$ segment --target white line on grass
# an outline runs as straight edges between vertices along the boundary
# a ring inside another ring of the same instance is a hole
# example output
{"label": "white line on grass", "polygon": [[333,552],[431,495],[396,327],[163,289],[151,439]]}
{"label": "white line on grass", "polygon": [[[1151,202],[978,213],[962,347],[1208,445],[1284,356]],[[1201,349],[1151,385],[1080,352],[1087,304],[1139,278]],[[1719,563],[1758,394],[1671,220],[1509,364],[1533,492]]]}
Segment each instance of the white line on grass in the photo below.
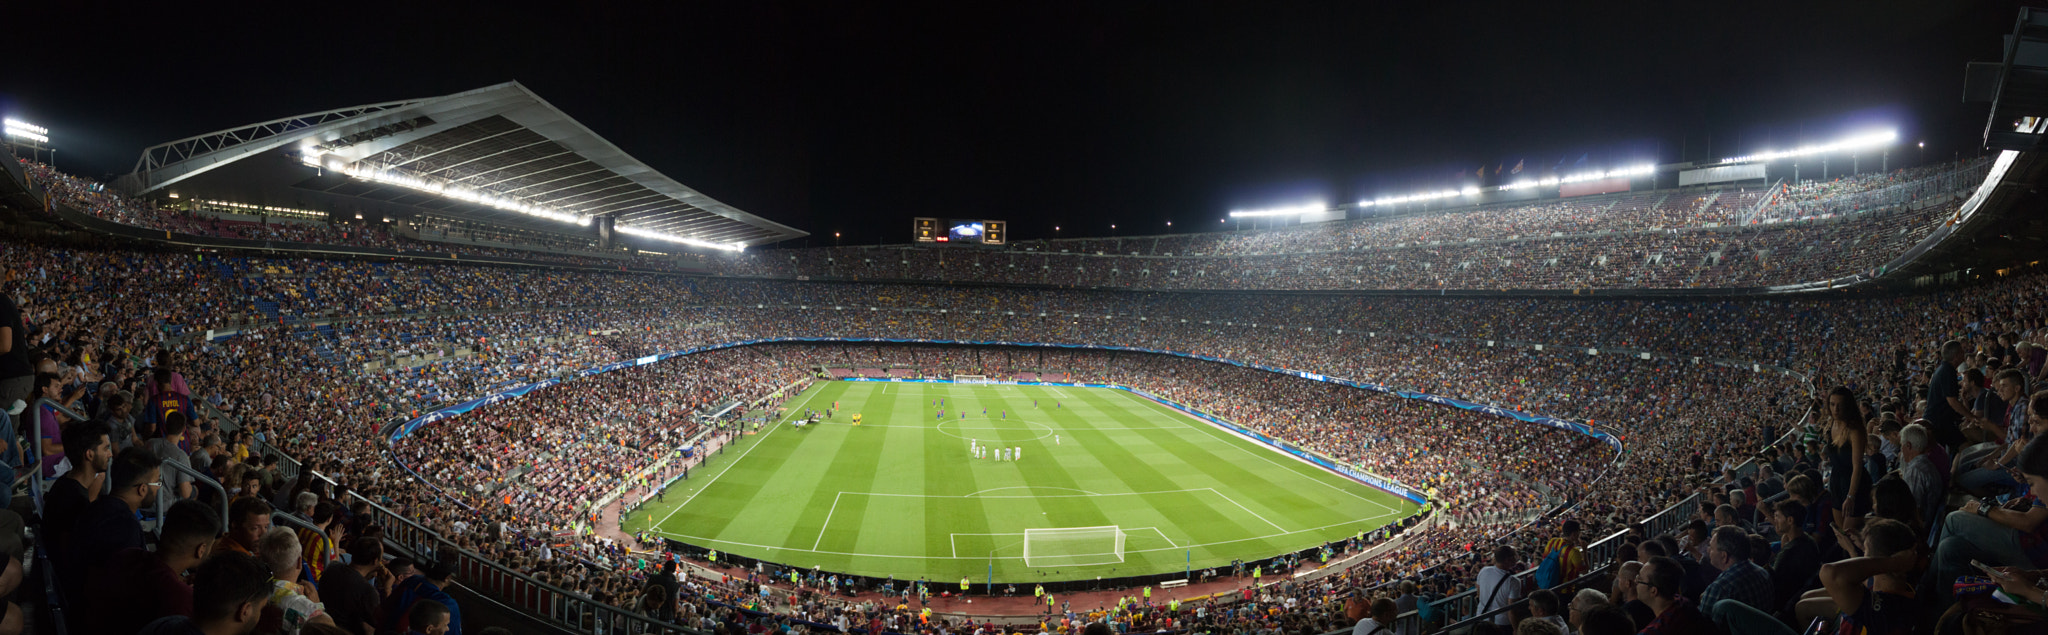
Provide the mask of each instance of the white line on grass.
{"label": "white line on grass", "polygon": [[[1234,432],[1222,429],[1207,421],[1181,411],[1138,396],[1128,391],[1112,389],[1130,399],[1151,407],[1156,407],[1177,415],[1182,422],[1192,428],[1222,431],[1237,440],[1251,441]],[[1310,480],[1374,505],[1386,511],[1398,513],[1396,509],[1376,500],[1363,496],[1344,488],[1337,487],[1320,478],[1310,478]],[[1285,467],[1263,453],[1256,452],[1237,443],[1225,443],[1228,445],[1266,461],[1276,466]],[[1291,455],[1286,456],[1310,466],[1323,473],[1335,474],[1328,470]],[[1265,446],[1271,451],[1280,452],[1280,450]]]}
{"label": "white line on grass", "polygon": [[[1022,496],[1014,495],[982,496],[978,498],[989,499],[1023,499],[1093,497],[1139,496],[1157,494],[1179,493],[1209,491],[1214,492],[1214,488],[1190,488],[1190,489],[1102,494],[1092,493],[1055,495],[1038,495]],[[841,494],[850,494],[889,497],[920,498],[963,498],[974,497],[981,492],[959,495],[914,494],[845,491]],[[1001,489],[1019,489],[1017,488],[997,488]]]}
{"label": "white line on grass", "polygon": [[813,552],[820,545],[828,527],[831,519],[836,512],[836,507],[840,499],[845,492],[835,495],[835,501],[824,522],[821,526],[817,540],[814,541]]}
{"label": "white line on grass", "polygon": [[1101,496],[1101,494],[1085,490],[1070,488],[1051,486],[1014,486],[1010,487],[994,488],[963,495],[963,497],[970,497],[989,492],[1016,489],[1055,489],[1071,491],[1096,496]]}
{"label": "white line on grass", "polygon": [[[720,478],[751,453],[753,449],[758,448],[767,437],[779,431],[789,419],[794,417],[801,412],[800,408],[792,407],[788,418],[770,425],[774,428],[765,434],[739,456],[727,464],[723,470],[713,477],[655,524],[655,528],[665,524],[667,520],[684,508],[699,495],[706,491]],[[810,393],[798,405],[807,405],[810,400],[823,391],[822,385],[818,390]]]}
{"label": "white line on grass", "polygon": [[1212,493],[1221,497],[1225,500],[1272,526],[1277,530],[1286,532],[1287,530],[1259,514],[1242,505],[1230,497],[1212,488],[1206,488]]}
{"label": "white line on grass", "polygon": [[[683,541],[693,541],[703,543],[716,543],[771,550],[830,555],[925,560],[932,559],[945,560],[957,557],[862,553],[797,549],[695,536],[657,530],[655,534]],[[1276,534],[1235,539],[1206,543],[1140,550],[1127,550],[1126,553],[1142,553],[1165,552],[1218,546],[1241,542],[1265,540],[1296,534],[1314,532],[1340,526],[1366,522],[1399,515],[1397,512],[1358,519],[1348,520],[1321,526]],[[996,558],[1007,560],[1023,560],[1021,555]],[[985,556],[968,556],[975,560],[983,560]]]}

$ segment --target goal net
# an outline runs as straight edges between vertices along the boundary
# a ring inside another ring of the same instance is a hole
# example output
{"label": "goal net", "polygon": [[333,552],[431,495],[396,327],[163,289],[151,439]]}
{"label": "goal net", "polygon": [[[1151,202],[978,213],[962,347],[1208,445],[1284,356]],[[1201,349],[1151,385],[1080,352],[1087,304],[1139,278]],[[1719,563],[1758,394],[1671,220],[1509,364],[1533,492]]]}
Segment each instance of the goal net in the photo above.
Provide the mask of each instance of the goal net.
{"label": "goal net", "polygon": [[957,383],[975,383],[982,384],[991,383],[987,376],[983,375],[956,375],[953,375],[953,381]]}
{"label": "goal net", "polygon": [[1030,567],[1077,566],[1121,563],[1124,559],[1126,534],[1117,526],[1025,529],[1023,546],[1026,565]]}

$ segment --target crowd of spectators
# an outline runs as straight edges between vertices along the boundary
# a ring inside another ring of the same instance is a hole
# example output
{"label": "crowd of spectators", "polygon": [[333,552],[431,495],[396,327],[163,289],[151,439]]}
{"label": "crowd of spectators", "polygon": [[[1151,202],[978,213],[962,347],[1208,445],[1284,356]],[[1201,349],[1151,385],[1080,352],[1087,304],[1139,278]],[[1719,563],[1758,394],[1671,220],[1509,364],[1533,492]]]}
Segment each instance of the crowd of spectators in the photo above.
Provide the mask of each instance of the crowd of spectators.
{"label": "crowd of spectators", "polygon": [[[1447,457],[1496,451],[1482,466],[1504,466],[1571,503],[1589,533],[1618,529],[1698,490],[1695,474],[1720,474],[1798,420],[1814,387],[1848,386],[1875,423],[1866,447],[1913,465],[1929,448],[1882,424],[1926,418],[1939,429],[1940,411],[1922,403],[1923,387],[1950,381],[1969,386],[1968,422],[2013,421],[2006,397],[1996,409],[1984,389],[2008,369],[2020,370],[2023,396],[2042,377],[2048,276],[2024,274],[1966,289],[1880,299],[1561,301],[1245,296],[678,278],[448,265],[414,265],[92,250],[9,243],[0,261],[19,319],[0,402],[46,395],[84,414],[85,421],[22,415],[15,427],[48,430],[35,468],[108,464],[103,480],[180,488],[177,478],[146,478],[144,446],[159,462],[179,458],[227,486],[226,494],[179,488],[215,510],[254,500],[297,513],[301,493],[314,495],[307,519],[340,518],[340,540],[300,537],[302,552],[321,543],[330,557],[375,532],[355,494],[442,532],[454,543],[546,575],[549,581],[610,602],[644,595],[646,573],[626,567],[624,545],[552,535],[560,526],[492,510],[490,500],[470,493],[451,498],[414,480],[380,454],[377,432],[416,411],[507,385],[652,353],[763,337],[856,337],[1125,345],[1208,355],[1315,372],[1589,422],[1626,440],[1622,466],[1602,477],[1583,459],[1555,465],[1589,450],[1561,433],[1519,428],[1485,439],[1449,435],[1460,413],[1418,411],[1357,391],[1332,390],[1317,401],[1337,412],[1375,413],[1404,423],[1401,431],[1310,426],[1266,413],[1267,395],[1322,391],[1260,376],[1228,392],[1216,392],[1202,362],[1156,359],[1097,362],[1098,353],[1009,349],[993,359],[988,354],[916,353],[912,362],[876,346],[826,347],[803,354],[845,358],[849,365],[908,363],[924,372],[1045,370],[1069,378],[1133,375],[1162,394],[1427,486],[1458,473],[1444,461],[1402,460],[1428,442]],[[1471,588],[1475,556],[1522,522],[1479,518],[1427,530],[1336,586],[1302,583],[1188,621],[1254,630],[1335,622],[1342,589],[1433,572],[1421,578],[1442,592]],[[792,366],[739,352],[688,356],[663,381],[694,383],[704,391],[649,398],[649,409],[697,407],[708,400],[756,398],[793,375]],[[500,468],[449,450],[461,418],[423,427],[412,459],[442,484],[495,479]],[[1533,503],[1499,479],[1441,488],[1453,513]],[[1782,448],[1780,473],[1830,471],[1826,449],[1801,443]],[[1934,560],[1939,577],[2005,555],[1945,544]],[[722,620],[747,586],[708,591],[689,604],[700,618]],[[332,478],[286,481],[259,446],[276,447]],[[128,542],[103,542],[60,567],[88,579]],[[644,465],[655,454],[604,449],[605,442],[554,437],[622,466]],[[1806,481],[1823,491],[1883,484],[1880,469]],[[1504,544],[1533,560],[1548,523],[1512,535]],[[107,424],[107,446],[65,438],[95,420]],[[608,390],[587,377],[534,393]],[[1721,557],[1704,552],[1714,541],[1697,538],[1689,571]],[[518,416],[521,400],[496,404],[478,419]],[[471,437],[500,448],[544,441],[506,436]],[[1846,438],[1831,412],[1821,426],[1823,438]],[[1936,359],[1942,340],[1959,340],[1957,359]],[[587,424],[656,433],[630,420]],[[1295,607],[1270,621],[1241,611]],[[326,556],[308,556],[306,566],[339,571]],[[119,529],[94,527],[108,538],[141,541]],[[403,582],[403,569],[359,574]],[[224,339],[206,341],[205,329],[239,329]],[[261,555],[261,531],[238,549]],[[1812,382],[1748,363],[1797,369]],[[241,427],[230,432],[210,412],[226,413]],[[1911,526],[1932,531],[1932,511]]]}

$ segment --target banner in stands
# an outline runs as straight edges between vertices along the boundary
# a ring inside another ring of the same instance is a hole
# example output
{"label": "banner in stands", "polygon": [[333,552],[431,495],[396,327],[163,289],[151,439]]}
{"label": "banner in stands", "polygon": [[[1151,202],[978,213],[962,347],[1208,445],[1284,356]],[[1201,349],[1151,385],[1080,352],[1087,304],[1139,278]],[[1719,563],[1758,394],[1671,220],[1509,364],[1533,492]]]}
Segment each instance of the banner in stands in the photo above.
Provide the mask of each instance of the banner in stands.
{"label": "banner in stands", "polygon": [[1629,178],[1623,177],[1561,184],[1559,190],[1561,197],[1569,197],[1631,191]]}
{"label": "banner in stands", "polygon": [[1725,166],[1680,171],[1680,187],[1693,185],[1753,179],[1766,179],[1766,166],[1763,162],[1739,165]]}

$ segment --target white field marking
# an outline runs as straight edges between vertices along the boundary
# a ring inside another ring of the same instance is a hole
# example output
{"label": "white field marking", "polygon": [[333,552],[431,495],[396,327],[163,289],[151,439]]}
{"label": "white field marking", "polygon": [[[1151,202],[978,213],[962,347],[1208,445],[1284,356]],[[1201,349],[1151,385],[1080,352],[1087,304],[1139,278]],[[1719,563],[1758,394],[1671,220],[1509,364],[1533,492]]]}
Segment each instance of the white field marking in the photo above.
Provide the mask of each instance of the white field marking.
{"label": "white field marking", "polygon": [[[825,555],[927,560],[931,559],[946,560],[953,557],[845,552],[795,549],[688,535],[656,530],[655,534],[684,541],[694,541],[702,543],[715,543],[778,551],[789,551],[795,553],[813,553]],[[1161,552],[1210,547],[1248,541],[1266,540],[1295,534],[1319,531],[1335,527],[1366,522],[1399,515],[1391,513],[1276,534],[1170,547],[1138,550],[1127,550],[1126,554]],[[1022,555],[997,558],[1007,560],[1022,560]],[[968,556],[975,561],[985,560],[987,556]]]}
{"label": "white field marking", "polygon": [[[1128,496],[1209,491],[1214,492],[1214,488],[1188,488],[1190,489],[1102,494],[1091,493],[1035,496],[1002,495],[998,496],[979,496],[984,499],[1020,499],[1107,497]],[[893,493],[844,491],[840,494],[850,494],[887,497],[920,498],[965,498],[975,496],[981,492],[963,495],[907,494]],[[1015,488],[997,488],[1001,489],[1017,489]]]}
{"label": "white field marking", "polygon": [[719,472],[654,525],[656,528],[664,525],[668,520],[714,484],[719,479],[764,442],[767,437],[779,431],[787,421],[793,419],[802,412],[801,406],[806,405],[818,394],[824,391],[821,386],[818,390],[812,392],[799,403],[799,407],[790,407],[790,414],[787,418],[770,425],[772,429],[758,439],[754,445],[746,449],[742,454],[726,464],[725,469]]}
{"label": "white field marking", "polygon": [[1242,505],[1230,497],[1212,488],[1208,488],[1211,493],[1215,494],[1257,518],[1269,524],[1279,531],[1286,532],[1287,530],[1259,514]]}
{"label": "white field marking", "polygon": [[[1026,536],[1024,532],[969,533],[964,532],[949,534],[949,541],[952,545],[953,557],[958,559],[957,550],[957,536],[965,535],[972,536]],[[1125,534],[1146,530],[1150,530],[1159,536],[1173,548],[1179,548],[1180,545],[1169,537],[1161,530],[1156,527],[1135,527],[1124,531]],[[1132,550],[1126,550],[1126,553],[1136,553]],[[1103,555],[1101,554],[1079,554],[1083,555]],[[1022,542],[1009,545],[1014,546]]]}
{"label": "white field marking", "polygon": [[833,515],[836,514],[836,507],[844,492],[835,495],[835,501],[830,510],[827,517],[821,526],[817,540],[814,543],[812,550],[815,551],[821,543]]}
{"label": "white field marking", "polygon": [[1060,387],[1050,387],[1049,392],[1064,399],[1071,398],[1068,394],[1063,391]]}
{"label": "white field marking", "polygon": [[1088,495],[1101,496],[1101,494],[1084,490],[1069,488],[1050,486],[1015,486],[1011,487],[994,488],[980,491],[964,495],[961,497],[970,497],[989,492],[1014,489],[1056,489],[1083,493]]}
{"label": "white field marking", "polygon": [[[1160,409],[1174,415],[1185,424],[1192,428],[1221,431],[1236,440],[1252,441],[1235,432],[1222,429],[1207,421],[1153,401],[1139,397],[1126,390],[1110,389],[1149,407]],[[1395,508],[1373,499],[1365,497],[1349,490],[1332,485],[1321,478],[1310,478],[1310,480],[1378,507],[1388,512],[1396,512]],[[1319,473],[1334,474],[1320,466],[1270,446],[1259,444],[1264,448],[1315,468]],[[1285,467],[1260,452],[1256,452],[1237,443],[1226,443],[1227,446],[1233,447],[1266,461],[1276,466]]]}

